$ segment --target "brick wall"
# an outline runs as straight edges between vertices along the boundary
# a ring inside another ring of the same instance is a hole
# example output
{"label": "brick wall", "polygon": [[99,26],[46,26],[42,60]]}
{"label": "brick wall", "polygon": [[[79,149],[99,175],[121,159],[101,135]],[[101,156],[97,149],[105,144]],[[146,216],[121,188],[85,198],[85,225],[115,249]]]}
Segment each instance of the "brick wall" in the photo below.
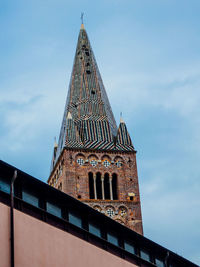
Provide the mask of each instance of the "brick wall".
{"label": "brick wall", "polygon": [[[48,181],[49,184],[80,200],[103,213],[143,235],[142,222],[140,201],[138,180],[136,160],[136,153],[134,152],[126,153],[128,152],[108,152],[75,150],[69,149],[64,149],[58,160]],[[103,178],[106,172],[111,178],[113,173],[117,174],[117,191],[118,199],[116,200],[90,199],[89,194],[89,182],[88,173],[92,172],[94,176],[99,172]],[[105,166],[105,160],[109,166]],[[91,160],[94,163],[92,167]]]}

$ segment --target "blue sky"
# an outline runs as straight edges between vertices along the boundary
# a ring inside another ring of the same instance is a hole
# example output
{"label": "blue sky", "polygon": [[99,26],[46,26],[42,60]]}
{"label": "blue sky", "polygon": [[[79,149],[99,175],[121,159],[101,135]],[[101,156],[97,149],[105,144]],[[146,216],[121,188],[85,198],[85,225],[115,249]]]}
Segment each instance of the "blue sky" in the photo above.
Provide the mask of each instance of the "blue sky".
{"label": "blue sky", "polygon": [[200,228],[200,112],[200,0],[145,0],[69,1],[65,0],[27,1],[23,0],[11,1],[1,0],[0,5],[0,123],[0,158],[5,161],[46,182],[49,173],[54,137],[59,135],[60,128],[80,25],[80,13],[85,11],[85,24],[117,122],[122,111],[137,152],[137,159],[145,236],[183,256],[199,264]]}

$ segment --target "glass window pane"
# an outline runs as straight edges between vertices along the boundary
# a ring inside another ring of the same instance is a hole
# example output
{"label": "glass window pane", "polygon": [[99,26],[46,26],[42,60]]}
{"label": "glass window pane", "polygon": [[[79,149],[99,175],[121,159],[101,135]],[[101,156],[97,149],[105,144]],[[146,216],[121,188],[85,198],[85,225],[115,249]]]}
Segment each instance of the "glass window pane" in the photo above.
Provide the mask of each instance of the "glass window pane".
{"label": "glass window pane", "polygon": [[22,191],[22,199],[26,202],[37,207],[39,207],[39,199],[35,196],[30,193],[26,192],[27,191]]}
{"label": "glass window pane", "polygon": [[141,257],[141,258],[145,260],[150,261],[150,256],[148,252],[143,250],[140,251]]}
{"label": "glass window pane", "polygon": [[6,192],[6,193],[10,193],[10,185],[7,181],[3,180],[0,180],[0,190]]}
{"label": "glass window pane", "polygon": [[160,267],[164,267],[164,262],[156,258],[156,266]]}
{"label": "glass window pane", "polygon": [[82,222],[81,218],[77,215],[70,212],[69,213],[69,222],[81,228],[82,228]]}
{"label": "glass window pane", "polygon": [[90,223],[89,224],[89,232],[99,237],[101,237],[101,233],[100,228],[95,225],[96,224]]}
{"label": "glass window pane", "polygon": [[47,202],[47,212],[48,212],[56,216],[61,218],[62,217],[61,212],[61,208],[54,204]]}
{"label": "glass window pane", "polygon": [[135,249],[133,245],[126,241],[124,241],[124,249],[129,252],[133,254],[135,254]]}
{"label": "glass window pane", "polygon": [[117,246],[119,245],[118,242],[118,240],[117,236],[113,235],[115,234],[107,233],[107,241]]}

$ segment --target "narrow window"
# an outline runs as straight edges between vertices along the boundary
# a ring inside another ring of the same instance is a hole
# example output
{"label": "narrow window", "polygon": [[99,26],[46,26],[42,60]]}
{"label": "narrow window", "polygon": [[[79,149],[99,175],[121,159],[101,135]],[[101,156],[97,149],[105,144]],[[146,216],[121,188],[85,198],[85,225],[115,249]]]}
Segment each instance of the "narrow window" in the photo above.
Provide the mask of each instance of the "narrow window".
{"label": "narrow window", "polygon": [[112,187],[113,195],[113,199],[116,200],[118,199],[117,192],[117,175],[114,173],[112,176]]}
{"label": "narrow window", "polygon": [[109,185],[110,187],[109,182],[109,175],[107,172],[104,177],[104,185],[105,199],[110,199],[110,188]]}
{"label": "narrow window", "polygon": [[101,173],[98,172],[96,175],[96,181],[97,195],[97,199],[102,199],[102,193],[101,178]]}
{"label": "narrow window", "polygon": [[56,205],[49,202],[47,202],[47,212],[48,212],[54,215],[54,216],[61,217],[59,218],[63,217],[61,215],[61,208]]}
{"label": "narrow window", "polygon": [[58,187],[58,190],[62,190],[62,182],[61,182]]}
{"label": "narrow window", "polygon": [[94,199],[94,186],[93,173],[90,172],[88,175],[89,175],[89,193],[90,199]]}
{"label": "narrow window", "polygon": [[1,177],[0,179],[0,191],[3,191],[7,193],[10,193],[10,186],[9,182],[5,180],[1,180]]}
{"label": "narrow window", "polygon": [[150,261],[150,256],[148,252],[143,250],[140,251],[141,258],[147,261]]}
{"label": "narrow window", "polygon": [[99,237],[101,237],[101,234],[100,227],[99,227],[95,224],[91,222],[89,222],[89,232]]}
{"label": "narrow window", "polygon": [[156,266],[160,267],[164,267],[164,262],[161,260],[156,258]]}
{"label": "narrow window", "polygon": [[128,241],[124,241],[124,249],[129,252],[133,254],[135,254],[135,249],[133,245]]}
{"label": "narrow window", "polygon": [[26,202],[34,206],[39,207],[39,201],[38,197],[37,197],[33,194],[31,192],[25,191],[23,189],[22,194],[22,199]]}
{"label": "narrow window", "polygon": [[73,224],[74,225],[78,226],[78,227],[82,228],[82,221],[80,217],[81,216],[79,216],[76,214],[69,212],[69,222]]}
{"label": "narrow window", "polygon": [[117,246],[119,246],[118,239],[116,235],[112,233],[107,233],[107,241]]}

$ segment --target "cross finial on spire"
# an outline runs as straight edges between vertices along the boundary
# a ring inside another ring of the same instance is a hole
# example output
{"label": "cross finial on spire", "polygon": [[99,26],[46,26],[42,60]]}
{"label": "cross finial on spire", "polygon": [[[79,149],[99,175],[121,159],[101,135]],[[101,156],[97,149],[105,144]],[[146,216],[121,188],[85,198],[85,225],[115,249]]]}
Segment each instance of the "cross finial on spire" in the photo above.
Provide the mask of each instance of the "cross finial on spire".
{"label": "cross finial on spire", "polygon": [[84,13],[82,11],[81,16],[81,21],[82,25],[81,23],[81,28],[83,31],[84,27],[84,23],[83,19]]}
{"label": "cross finial on spire", "polygon": [[84,24],[83,22],[83,18],[84,14],[82,11],[81,16],[81,23]]}

